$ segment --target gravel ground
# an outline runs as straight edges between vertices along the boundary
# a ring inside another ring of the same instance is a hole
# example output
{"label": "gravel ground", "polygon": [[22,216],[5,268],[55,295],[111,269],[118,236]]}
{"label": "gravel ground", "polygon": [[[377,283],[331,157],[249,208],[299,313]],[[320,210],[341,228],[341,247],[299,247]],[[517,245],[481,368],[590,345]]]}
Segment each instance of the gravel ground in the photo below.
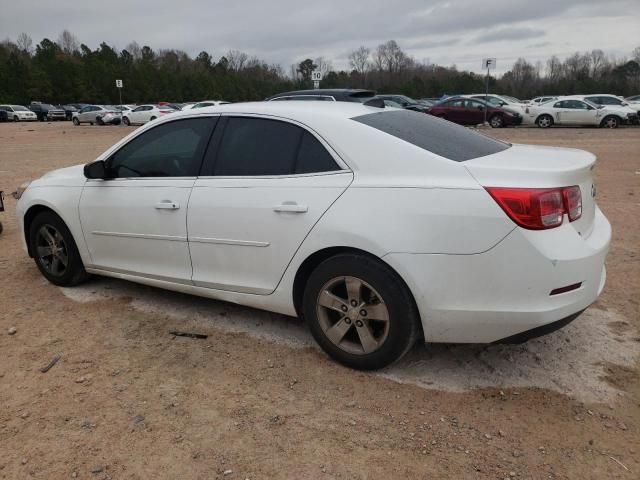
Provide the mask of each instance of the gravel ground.
{"label": "gravel ground", "polygon": [[[638,478],[640,470],[640,312],[637,295],[640,290],[638,200],[640,193],[640,129],[553,129],[548,131],[520,128],[486,132],[512,142],[570,146],[590,150],[600,158],[595,174],[600,206],[613,224],[614,239],[607,263],[609,281],[601,298],[570,326],[551,335],[516,346],[417,346],[401,363],[383,372],[357,373],[334,364],[313,343],[304,325],[295,319],[109,279],[97,279],[75,289],[60,289],[45,282],[19,247],[11,197],[7,201],[8,211],[0,216],[5,228],[0,244],[0,478],[193,479],[232,478]],[[132,129],[124,127],[73,127],[70,123],[0,124],[0,190],[11,191],[17,184],[55,168],[88,161]],[[167,333],[174,328],[208,334],[205,340],[175,338]],[[61,358],[46,374],[39,371],[58,354]]]}

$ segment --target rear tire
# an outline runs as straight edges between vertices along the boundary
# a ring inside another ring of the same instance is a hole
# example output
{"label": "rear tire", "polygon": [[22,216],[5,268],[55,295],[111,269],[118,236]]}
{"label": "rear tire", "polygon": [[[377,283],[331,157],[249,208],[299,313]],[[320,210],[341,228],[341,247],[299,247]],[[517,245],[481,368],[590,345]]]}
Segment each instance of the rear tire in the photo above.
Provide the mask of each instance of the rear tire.
{"label": "rear tire", "polygon": [[536,119],[536,123],[538,127],[543,128],[548,128],[552,126],[554,122],[553,123],[553,119],[550,115],[544,114],[542,115]]}
{"label": "rear tire", "polygon": [[86,272],[75,242],[71,233],[60,217],[52,211],[45,211],[37,215],[32,222],[29,229],[29,241],[30,249],[36,264],[42,275],[50,282],[56,285],[68,287],[77,285],[89,278],[89,274]]}
{"label": "rear tire", "polygon": [[415,343],[419,332],[419,315],[412,296],[401,278],[388,266],[379,260],[362,254],[344,253],[325,260],[312,272],[305,287],[303,302],[304,316],[316,341],[329,356],[343,365],[360,370],[372,370],[385,367],[400,359]]}
{"label": "rear tire", "polygon": [[104,126],[102,125],[106,125],[105,124],[101,117],[98,117],[96,120],[97,125]]}
{"label": "rear tire", "polygon": [[125,116],[123,119],[123,123],[127,126],[130,126],[131,124],[129,118]]}
{"label": "rear tire", "polygon": [[44,122],[48,122],[49,118],[48,120],[48,115],[44,114],[46,115],[42,115],[44,116],[42,117]]}

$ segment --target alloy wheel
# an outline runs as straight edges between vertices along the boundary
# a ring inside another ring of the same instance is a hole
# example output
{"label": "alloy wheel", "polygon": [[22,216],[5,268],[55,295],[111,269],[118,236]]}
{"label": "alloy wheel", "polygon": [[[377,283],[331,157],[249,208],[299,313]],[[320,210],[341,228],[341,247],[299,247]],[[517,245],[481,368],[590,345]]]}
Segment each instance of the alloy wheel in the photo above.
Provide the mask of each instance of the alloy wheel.
{"label": "alloy wheel", "polygon": [[378,350],[386,341],[389,331],[389,311],[381,295],[367,283],[357,277],[349,276],[343,276],[330,279],[320,290],[316,303],[316,310],[320,326],[328,339],[337,347],[351,354],[360,355],[370,354]]}
{"label": "alloy wheel", "polygon": [[614,117],[610,117],[605,120],[604,125],[607,128],[617,128],[618,124],[618,122],[616,118]]}
{"label": "alloy wheel", "polygon": [[61,233],[54,227],[48,223],[41,226],[36,235],[36,253],[38,261],[44,270],[51,275],[58,277],[63,276],[66,272],[69,262],[69,256],[66,243]]}

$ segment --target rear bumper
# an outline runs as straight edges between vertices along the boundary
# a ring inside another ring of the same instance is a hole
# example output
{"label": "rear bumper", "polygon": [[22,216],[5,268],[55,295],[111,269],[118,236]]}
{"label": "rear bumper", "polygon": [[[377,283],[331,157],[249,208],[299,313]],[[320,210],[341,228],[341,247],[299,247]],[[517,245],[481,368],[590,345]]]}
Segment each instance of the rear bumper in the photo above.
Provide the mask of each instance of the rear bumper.
{"label": "rear bumper", "polygon": [[[556,229],[536,232],[515,228],[504,240],[487,252],[473,255],[433,255],[389,254],[383,258],[402,275],[412,292],[420,312],[426,341],[454,343],[491,343],[551,324],[580,312],[593,303],[602,291],[606,277],[604,263],[611,237],[611,227],[602,213],[596,208],[593,228],[587,238],[580,236],[571,224],[566,223]],[[581,282],[580,288],[565,293],[550,295],[552,290]]]}

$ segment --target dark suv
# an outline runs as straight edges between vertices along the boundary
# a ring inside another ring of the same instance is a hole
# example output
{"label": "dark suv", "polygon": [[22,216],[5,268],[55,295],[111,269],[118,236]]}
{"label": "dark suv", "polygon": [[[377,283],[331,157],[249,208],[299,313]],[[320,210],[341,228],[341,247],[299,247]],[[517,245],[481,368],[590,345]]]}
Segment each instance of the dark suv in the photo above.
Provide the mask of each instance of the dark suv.
{"label": "dark suv", "polygon": [[32,103],[28,108],[35,113],[39,121],[62,120],[66,120],[66,114],[64,110],[58,107],[55,107],[49,104],[37,103]]}
{"label": "dark suv", "polygon": [[330,101],[351,102],[364,103],[374,98],[376,95],[375,91],[360,89],[316,89],[312,90],[300,90],[280,93],[267,98],[266,101],[306,100],[315,101]]}

